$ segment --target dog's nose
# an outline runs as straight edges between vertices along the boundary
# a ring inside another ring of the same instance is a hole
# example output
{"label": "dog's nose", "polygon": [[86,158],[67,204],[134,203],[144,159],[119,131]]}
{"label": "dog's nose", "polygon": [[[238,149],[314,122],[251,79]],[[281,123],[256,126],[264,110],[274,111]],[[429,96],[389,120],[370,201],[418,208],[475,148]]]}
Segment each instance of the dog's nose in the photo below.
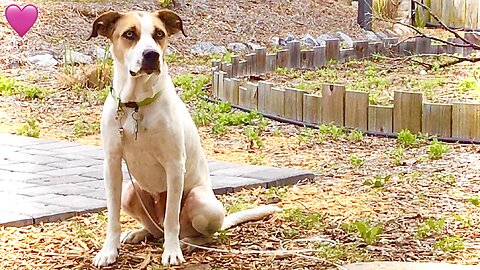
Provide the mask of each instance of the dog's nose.
{"label": "dog's nose", "polygon": [[159,61],[159,53],[157,51],[153,50],[145,50],[142,55],[143,55],[143,58],[146,63],[155,63]]}

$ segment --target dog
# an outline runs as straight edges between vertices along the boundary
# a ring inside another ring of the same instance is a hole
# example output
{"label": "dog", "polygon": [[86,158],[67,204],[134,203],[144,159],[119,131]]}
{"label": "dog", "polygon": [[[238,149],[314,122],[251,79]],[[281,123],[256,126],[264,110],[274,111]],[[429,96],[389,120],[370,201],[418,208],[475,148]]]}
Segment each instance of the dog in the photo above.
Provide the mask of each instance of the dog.
{"label": "dog", "polygon": [[[169,37],[181,32],[186,36],[183,27],[183,22],[179,15],[167,9],[156,12],[145,12],[141,11],[121,12],[111,11],[101,14],[94,22],[89,39],[102,36],[110,40],[114,67],[112,89],[104,104],[101,119],[101,139],[105,153],[104,166],[104,177],[107,201],[108,221],[104,245],[93,259],[93,266],[108,266],[117,260],[120,243],[138,243],[150,237],[164,237],[162,265],[177,265],[185,262],[180,241],[199,245],[211,242],[214,233],[247,221],[259,219],[278,211],[279,207],[266,205],[225,216],[225,211],[222,204],[216,197],[213,191],[206,158],[202,149],[198,131],[185,105],[177,94],[164,58]],[[119,220],[121,208],[143,225],[142,229],[122,234]],[[126,162],[127,168],[135,180],[125,186],[122,192],[123,175],[122,170],[122,159]]]}

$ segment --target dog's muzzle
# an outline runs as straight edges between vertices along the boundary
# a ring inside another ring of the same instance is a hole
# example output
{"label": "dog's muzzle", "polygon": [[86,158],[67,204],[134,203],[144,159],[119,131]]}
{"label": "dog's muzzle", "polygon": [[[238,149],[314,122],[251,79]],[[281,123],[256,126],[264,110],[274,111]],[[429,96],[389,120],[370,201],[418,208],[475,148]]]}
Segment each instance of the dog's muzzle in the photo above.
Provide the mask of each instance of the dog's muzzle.
{"label": "dog's muzzle", "polygon": [[156,50],[148,49],[149,50],[145,50],[142,54],[142,58],[141,67],[138,72],[129,71],[131,76],[135,76],[142,73],[145,73],[149,75],[155,72],[160,73],[160,61],[159,63],[160,54]]}

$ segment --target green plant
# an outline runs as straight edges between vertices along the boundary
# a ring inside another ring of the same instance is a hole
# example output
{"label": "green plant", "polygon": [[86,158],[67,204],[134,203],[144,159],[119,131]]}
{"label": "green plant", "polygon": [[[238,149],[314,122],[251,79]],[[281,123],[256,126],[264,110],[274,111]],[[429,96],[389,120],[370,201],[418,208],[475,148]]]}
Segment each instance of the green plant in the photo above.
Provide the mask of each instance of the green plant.
{"label": "green plant", "polygon": [[229,214],[237,212],[244,210],[246,210],[250,204],[246,199],[242,198],[235,198],[233,201],[225,204],[225,209]]}
{"label": "green plant", "polygon": [[390,154],[390,158],[391,156],[394,165],[397,166],[403,165],[405,163],[404,158],[404,150],[403,146],[397,146]]}
{"label": "green plant", "polygon": [[432,176],[434,177],[433,179],[438,182],[445,183],[450,185],[454,185],[456,182],[454,175],[450,174],[438,173],[436,173]]}
{"label": "green plant", "polygon": [[99,133],[100,129],[100,124],[98,123],[88,123],[80,119],[75,122],[74,127],[74,136],[78,138],[79,137],[81,137],[95,134]]}
{"label": "green plant", "polygon": [[24,124],[18,129],[16,133],[19,135],[38,138],[40,134],[40,127],[39,127],[37,119],[32,116],[30,116]]}
{"label": "green plant", "polygon": [[454,252],[461,251],[465,249],[465,246],[463,242],[463,239],[458,236],[456,236],[450,237],[446,236],[439,240],[438,242],[434,244],[434,248],[442,250],[445,252]]}
{"label": "green plant", "polygon": [[344,135],[345,135],[345,128],[343,127],[336,126],[332,123],[330,124],[323,124],[319,126],[319,129],[320,133],[331,137],[335,139],[337,139]]}
{"label": "green plant", "polygon": [[455,221],[456,221],[460,222],[463,227],[467,228],[472,226],[473,224],[472,218],[470,216],[466,215],[460,215],[458,214],[454,216]]}
{"label": "green plant", "polygon": [[480,90],[480,85],[475,78],[467,78],[462,80],[459,83],[458,90],[461,92],[466,92],[474,90]]}
{"label": "green plant", "polygon": [[246,159],[247,163],[254,165],[267,165],[267,162],[265,160],[265,156],[263,155],[256,154],[252,155],[248,154]]}
{"label": "green plant", "polygon": [[375,225],[377,226],[372,226],[370,222],[371,221],[366,220],[364,221],[357,221],[353,223],[349,224],[349,223],[342,224],[342,229],[348,232],[357,232],[366,244],[371,245],[377,242],[378,240],[379,235],[383,233],[383,229],[380,224]]}
{"label": "green plant", "polygon": [[250,126],[244,129],[244,132],[247,138],[247,140],[249,143],[249,148],[251,149],[255,147],[253,146],[257,146],[259,148],[263,146],[263,143],[261,135],[262,130],[261,129]]}
{"label": "green plant", "polygon": [[49,95],[51,91],[44,88],[33,86],[7,77],[0,74],[0,96],[8,96],[17,95],[21,97],[30,99],[39,98],[44,98]]}
{"label": "green plant", "polygon": [[445,228],[445,219],[443,218],[438,219],[430,218],[425,221],[419,224],[417,228],[417,236],[422,239],[435,233],[438,233]]}
{"label": "green plant", "polygon": [[163,8],[167,8],[171,5],[173,4],[173,0],[159,0],[160,6]]}
{"label": "green plant", "polygon": [[353,154],[350,158],[350,164],[351,164],[356,167],[360,167],[364,164],[364,160],[357,155],[355,154]]}
{"label": "green plant", "polygon": [[434,138],[431,143],[428,149],[428,154],[430,159],[440,159],[443,155],[444,154],[448,153],[449,149],[449,147],[442,142],[440,142],[435,138]]}
{"label": "green plant", "polygon": [[363,135],[364,135],[362,131],[358,130],[354,129],[356,130],[353,130],[349,133],[348,138],[349,140],[354,141],[361,141],[363,137]]}
{"label": "green plant", "polygon": [[479,206],[480,204],[480,197],[473,197],[466,199],[475,206]]}
{"label": "green plant", "polygon": [[291,208],[283,210],[283,218],[287,221],[293,222],[301,228],[308,229],[315,229],[319,230],[324,228],[323,218],[324,220],[324,214],[317,212],[305,212],[298,208]]}
{"label": "green plant", "polygon": [[368,179],[364,181],[364,185],[370,186],[374,188],[377,188],[384,187],[385,183],[391,179],[391,174],[383,175],[379,175],[381,174],[374,176],[374,179]]}
{"label": "green plant", "polygon": [[404,129],[397,133],[397,140],[404,148],[418,145],[419,141],[416,135],[411,133],[411,131],[409,130]]}
{"label": "green plant", "polygon": [[315,130],[311,128],[307,127],[304,127],[301,131],[297,138],[298,138],[299,142],[305,144],[306,144],[313,142],[314,144],[315,140]]}

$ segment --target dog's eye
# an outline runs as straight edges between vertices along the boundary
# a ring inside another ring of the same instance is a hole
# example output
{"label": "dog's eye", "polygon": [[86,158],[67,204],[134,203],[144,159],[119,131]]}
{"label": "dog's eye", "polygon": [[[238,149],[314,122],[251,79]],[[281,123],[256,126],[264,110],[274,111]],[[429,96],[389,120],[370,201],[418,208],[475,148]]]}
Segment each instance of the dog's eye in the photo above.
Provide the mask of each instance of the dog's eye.
{"label": "dog's eye", "polygon": [[130,31],[126,31],[123,35],[123,37],[127,38],[126,39],[132,40],[135,38],[135,34],[134,31],[128,30]]}
{"label": "dog's eye", "polygon": [[155,39],[159,40],[165,37],[165,36],[164,32],[160,31],[159,31],[155,33],[154,36]]}

